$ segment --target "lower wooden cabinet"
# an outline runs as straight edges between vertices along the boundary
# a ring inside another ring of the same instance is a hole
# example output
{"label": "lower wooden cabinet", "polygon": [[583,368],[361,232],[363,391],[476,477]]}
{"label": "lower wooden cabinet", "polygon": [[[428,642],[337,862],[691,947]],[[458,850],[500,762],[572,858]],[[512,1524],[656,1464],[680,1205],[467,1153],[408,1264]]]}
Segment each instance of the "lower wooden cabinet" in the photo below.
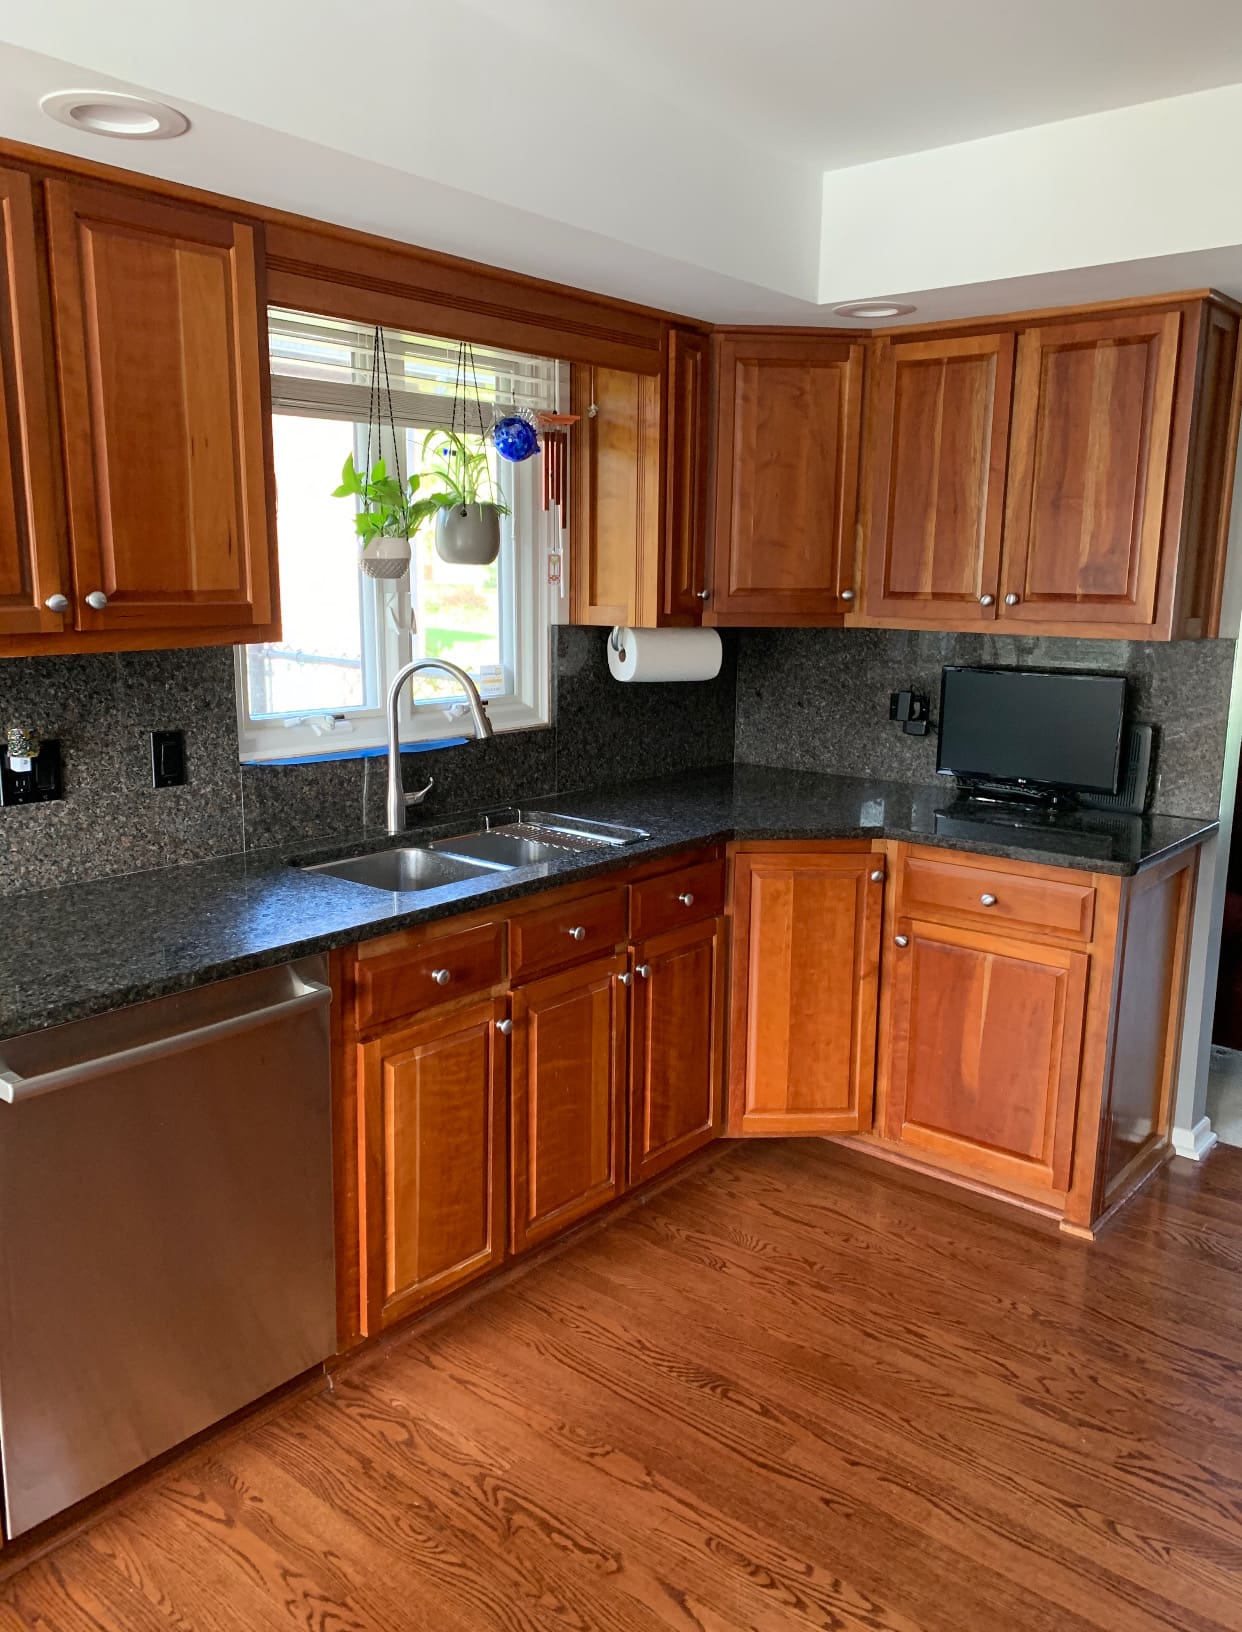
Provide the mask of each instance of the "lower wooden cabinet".
{"label": "lower wooden cabinet", "polygon": [[900,919],[891,953],[892,1059],[886,1131],[889,1138],[966,1163],[1000,1183],[1017,1181],[1065,1191],[1070,1182],[1089,959],[1087,953],[998,934]]}
{"label": "lower wooden cabinet", "polygon": [[624,1181],[623,1123],[628,1007],[622,975],[628,973],[625,954],[616,953],[517,988],[513,995],[511,1155],[511,1245],[516,1253],[545,1240],[621,1194]]}
{"label": "lower wooden cabinet", "polygon": [[630,1039],[629,1184],[643,1183],[713,1140],[719,1132],[722,1081],[724,998],[724,919],[710,918],[644,941],[634,948]]}
{"label": "lower wooden cabinet", "polygon": [[874,1088],[880,931],[885,870],[883,859],[868,852],[741,851],[735,861],[729,1128],[735,1134],[837,1133],[870,1127]]}
{"label": "lower wooden cabinet", "polygon": [[368,1328],[375,1331],[499,1265],[505,1253],[505,1121],[508,1098],[508,1051],[499,1028],[506,1015],[505,1001],[489,997],[462,1007],[436,1012],[360,1045],[360,1086],[368,1138],[367,1179],[377,1192],[372,1201],[367,1284]]}

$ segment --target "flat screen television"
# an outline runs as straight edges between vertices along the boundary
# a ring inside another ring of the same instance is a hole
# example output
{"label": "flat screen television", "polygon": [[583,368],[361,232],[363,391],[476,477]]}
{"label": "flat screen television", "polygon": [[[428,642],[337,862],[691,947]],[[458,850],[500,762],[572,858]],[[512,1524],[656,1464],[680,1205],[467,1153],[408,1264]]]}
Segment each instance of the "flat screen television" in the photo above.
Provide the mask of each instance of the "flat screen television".
{"label": "flat screen television", "polygon": [[1126,702],[1126,681],[1123,676],[992,668],[947,667],[943,669],[937,770],[966,782],[1013,788],[1018,791],[1117,793]]}

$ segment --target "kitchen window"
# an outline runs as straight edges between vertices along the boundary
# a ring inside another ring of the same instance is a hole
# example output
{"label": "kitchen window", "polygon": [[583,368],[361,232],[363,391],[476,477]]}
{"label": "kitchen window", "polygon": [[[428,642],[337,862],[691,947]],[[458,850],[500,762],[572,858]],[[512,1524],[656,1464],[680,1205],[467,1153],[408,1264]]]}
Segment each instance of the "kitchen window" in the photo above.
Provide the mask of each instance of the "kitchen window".
{"label": "kitchen window", "polygon": [[[489,567],[450,566],[436,554],[432,519],[413,537],[411,571],[398,581],[369,578],[358,570],[353,505],[332,495],[347,455],[362,469],[367,455],[374,329],[312,314],[272,308],[269,313],[282,640],[237,648],[236,663],[241,755],[243,763],[332,758],[378,749],[387,741],[383,707],[391,677],[414,656],[446,656],[475,678],[497,732],[543,725],[549,721],[549,626],[561,591],[549,587],[549,556],[561,548],[556,512],[543,510],[538,457],[516,465],[489,454],[498,497],[508,506],[498,560]],[[433,470],[439,451],[427,432],[451,426],[458,342],[384,331],[398,459],[403,474]],[[509,405],[554,412],[564,391],[562,369],[554,360],[474,346],[474,362],[483,417]],[[460,724],[465,702],[449,676],[430,670],[403,688],[400,721],[403,744],[449,742],[471,733]],[[470,427],[478,425],[473,380],[467,390]],[[382,451],[392,471],[392,434],[384,427]]]}

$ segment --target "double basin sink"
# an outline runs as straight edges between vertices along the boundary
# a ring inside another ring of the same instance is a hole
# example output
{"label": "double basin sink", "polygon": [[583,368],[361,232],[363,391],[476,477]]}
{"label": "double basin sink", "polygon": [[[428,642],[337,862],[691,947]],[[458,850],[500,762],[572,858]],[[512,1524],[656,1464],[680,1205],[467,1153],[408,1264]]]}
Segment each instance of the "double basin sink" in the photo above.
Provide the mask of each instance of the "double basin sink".
{"label": "double basin sink", "polygon": [[408,843],[313,864],[295,863],[306,870],[386,891],[403,893],[437,888],[478,877],[553,861],[571,854],[616,848],[639,842],[649,835],[641,829],[578,819],[551,812],[510,809],[487,816],[480,828],[421,844]]}

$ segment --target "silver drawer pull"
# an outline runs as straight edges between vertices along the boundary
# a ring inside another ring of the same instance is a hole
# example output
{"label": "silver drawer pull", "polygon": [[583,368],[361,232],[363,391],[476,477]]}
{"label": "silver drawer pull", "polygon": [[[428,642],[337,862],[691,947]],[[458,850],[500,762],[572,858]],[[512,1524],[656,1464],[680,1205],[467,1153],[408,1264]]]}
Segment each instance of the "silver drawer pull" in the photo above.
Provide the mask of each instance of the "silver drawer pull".
{"label": "silver drawer pull", "polygon": [[980,897],[980,904],[986,908],[989,908],[997,904],[997,898],[994,894],[988,893],[983,893]]}
{"label": "silver drawer pull", "polygon": [[909,943],[909,936],[902,934],[895,935],[895,944],[899,947],[906,947]]}
{"label": "silver drawer pull", "polygon": [[619,982],[624,986],[628,987],[631,983],[633,978],[631,974],[627,972],[622,972],[618,977]]}
{"label": "silver drawer pull", "polygon": [[869,876],[872,882],[883,882],[885,875],[883,869],[876,869],[871,872]]}
{"label": "silver drawer pull", "polygon": [[441,968],[431,971],[431,979],[438,985],[446,985],[451,980],[451,971],[446,968]]}
{"label": "silver drawer pull", "polygon": [[1005,605],[1011,607],[1016,606],[1020,602],[1020,597],[1016,592],[1011,592],[1005,595]]}
{"label": "silver drawer pull", "polygon": [[44,603],[47,610],[56,614],[62,614],[69,610],[69,599],[62,593],[55,593],[48,596]]}
{"label": "silver drawer pull", "polygon": [[649,978],[651,971],[650,965],[646,963],[641,963],[636,968],[636,972],[641,978],[645,979]]}
{"label": "silver drawer pull", "polygon": [[987,607],[994,604],[994,596],[988,592],[979,597],[979,605]]}
{"label": "silver drawer pull", "polygon": [[571,938],[577,942],[581,942],[586,937],[586,929],[582,926],[572,926],[567,932]]}
{"label": "silver drawer pull", "polygon": [[855,596],[855,591],[851,588],[847,588],[840,591],[840,597],[843,601],[850,602],[854,600]]}
{"label": "silver drawer pull", "polygon": [[677,898],[680,903],[688,907],[693,905],[695,898],[693,892],[684,892],[679,894]]}
{"label": "silver drawer pull", "polygon": [[96,611],[100,611],[106,608],[108,604],[108,597],[103,591],[97,590],[87,594],[85,598],[87,606]]}
{"label": "silver drawer pull", "polygon": [[706,602],[710,597],[711,592],[707,588],[696,593],[696,598]]}
{"label": "silver drawer pull", "polygon": [[513,1026],[513,1020],[506,1018],[497,1022],[496,1027],[497,1031],[503,1035],[507,1036],[512,1032]]}

